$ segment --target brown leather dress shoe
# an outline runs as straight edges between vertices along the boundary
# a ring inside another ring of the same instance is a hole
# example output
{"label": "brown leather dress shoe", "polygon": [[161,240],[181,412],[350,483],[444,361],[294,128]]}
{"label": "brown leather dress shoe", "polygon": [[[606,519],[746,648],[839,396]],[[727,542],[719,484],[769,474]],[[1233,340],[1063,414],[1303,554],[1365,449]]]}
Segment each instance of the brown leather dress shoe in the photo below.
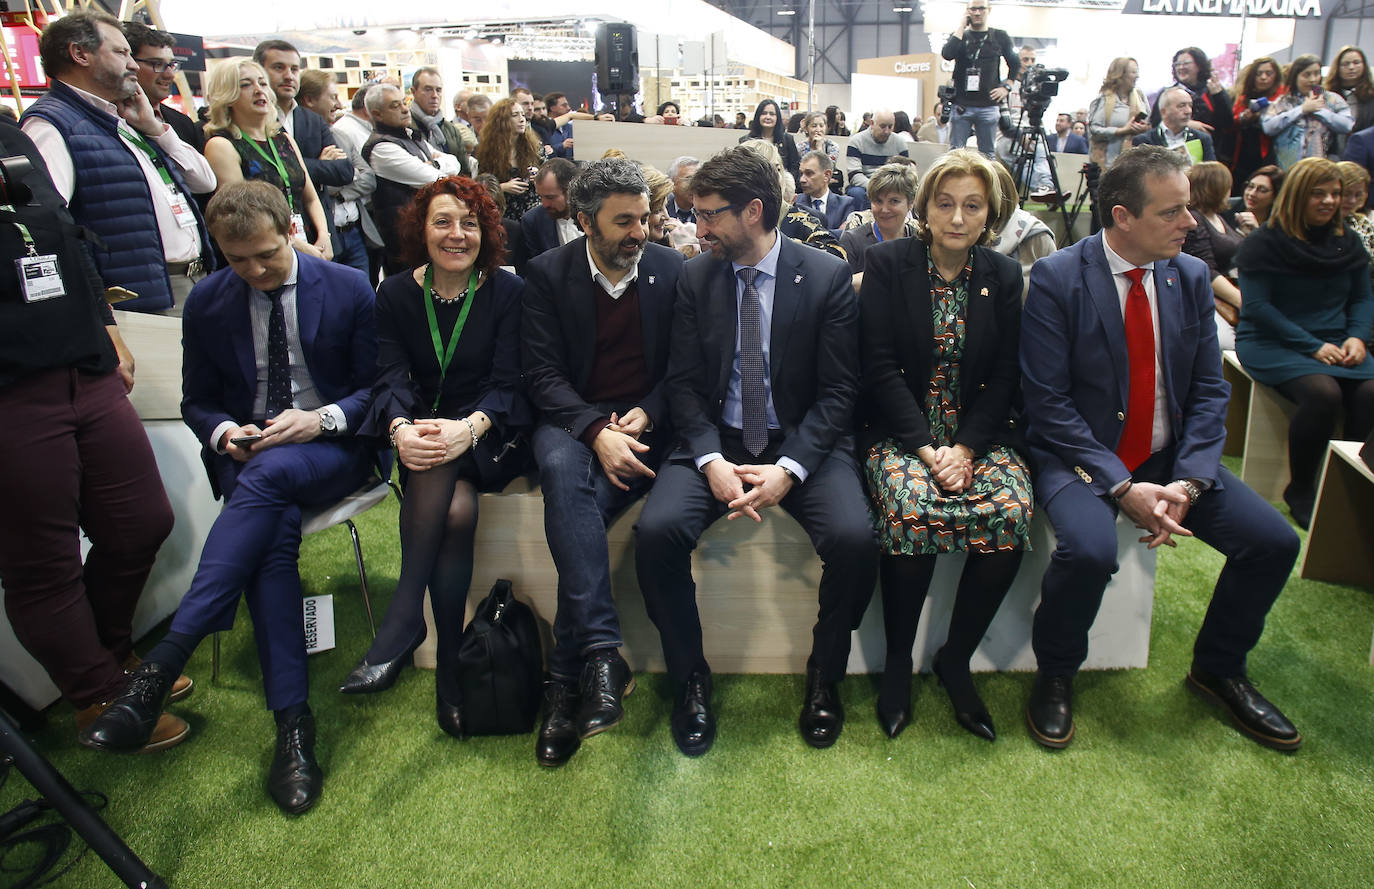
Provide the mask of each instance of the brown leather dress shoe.
{"label": "brown leather dress shoe", "polygon": [[[189,734],[189,725],[183,720],[164,711],[159,717],[148,742],[135,752],[148,753],[160,751],[175,746],[183,741]],[[101,702],[76,711],[76,724],[80,736],[105,709],[109,707],[111,702]]]}
{"label": "brown leather dress shoe", "polygon": [[[169,703],[179,702],[190,696],[194,687],[193,680],[184,674],[178,676],[174,682],[168,699]],[[126,673],[131,673],[141,665],[142,660],[136,653],[131,653],[123,662],[122,667]]]}

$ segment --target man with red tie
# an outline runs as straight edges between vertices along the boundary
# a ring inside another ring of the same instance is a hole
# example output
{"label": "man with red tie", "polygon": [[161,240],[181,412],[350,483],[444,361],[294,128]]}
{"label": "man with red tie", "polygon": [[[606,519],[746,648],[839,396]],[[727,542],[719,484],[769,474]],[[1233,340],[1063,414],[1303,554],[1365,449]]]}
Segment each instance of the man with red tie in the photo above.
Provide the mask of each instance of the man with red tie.
{"label": "man with red tie", "polygon": [[1098,200],[1104,230],[1035,264],[1022,320],[1021,357],[1028,440],[1034,464],[1036,499],[1053,524],[1057,545],[1043,579],[1032,639],[1039,670],[1026,712],[1031,737],[1046,747],[1063,748],[1073,739],[1072,679],[1087,655],[1089,632],[1117,562],[1116,514],[1120,512],[1145,532],[1140,542],[1152,548],[1194,535],[1227,557],[1197,639],[1185,685],[1202,699],[1221,708],[1244,735],[1275,749],[1296,750],[1303,738],[1286,717],[1248,682],[1245,656],[1259,641],[1266,615],[1286,582],[1299,550],[1298,536],[1278,512],[1220,464],[1229,387],[1223,379],[1207,271],[1199,261],[1179,251],[1192,226],[1185,158],[1164,148],[1145,146],[1126,151],[1100,181]]}

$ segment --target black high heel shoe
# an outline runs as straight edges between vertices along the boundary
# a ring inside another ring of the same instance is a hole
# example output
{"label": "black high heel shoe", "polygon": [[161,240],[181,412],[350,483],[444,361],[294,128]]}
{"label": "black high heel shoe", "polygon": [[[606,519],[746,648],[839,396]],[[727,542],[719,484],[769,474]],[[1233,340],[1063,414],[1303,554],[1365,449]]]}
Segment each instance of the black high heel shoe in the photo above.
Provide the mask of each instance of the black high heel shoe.
{"label": "black high heel shoe", "polygon": [[460,740],[466,740],[467,737],[463,728],[461,710],[460,706],[446,702],[440,694],[436,693],[436,716],[438,724],[444,732]]}
{"label": "black high heel shoe", "polygon": [[346,694],[368,694],[381,692],[391,688],[396,682],[403,668],[413,663],[413,655],[425,638],[425,629],[422,625],[419,635],[401,654],[390,660],[374,665],[367,662],[366,657],[358,663],[345,679],[339,688],[340,692]]}
{"label": "black high heel shoe", "polygon": [[910,724],[912,707],[911,702],[912,672],[909,662],[903,674],[895,674],[889,679],[889,674],[885,669],[876,706],[876,711],[879,724],[888,738],[894,739]]}
{"label": "black high heel shoe", "polygon": [[996,735],[992,719],[972,682],[972,678],[966,668],[961,674],[950,675],[946,680],[946,672],[941,667],[943,648],[935,653],[932,663],[932,669],[949,696],[956,720],[964,729],[977,736],[989,741],[995,741]]}

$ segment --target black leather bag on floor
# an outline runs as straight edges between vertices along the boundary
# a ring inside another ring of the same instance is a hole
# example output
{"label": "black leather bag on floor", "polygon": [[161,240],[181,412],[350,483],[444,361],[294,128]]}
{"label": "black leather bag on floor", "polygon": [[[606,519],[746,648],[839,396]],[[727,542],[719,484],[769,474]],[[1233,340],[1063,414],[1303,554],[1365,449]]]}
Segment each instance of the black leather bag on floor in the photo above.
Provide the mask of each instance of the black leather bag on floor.
{"label": "black leather bag on floor", "polygon": [[514,597],[510,580],[499,579],[477,609],[462,635],[458,653],[458,677],[461,690],[464,733],[468,735],[524,734],[533,730],[540,703],[543,663],[540,635],[533,611]]}

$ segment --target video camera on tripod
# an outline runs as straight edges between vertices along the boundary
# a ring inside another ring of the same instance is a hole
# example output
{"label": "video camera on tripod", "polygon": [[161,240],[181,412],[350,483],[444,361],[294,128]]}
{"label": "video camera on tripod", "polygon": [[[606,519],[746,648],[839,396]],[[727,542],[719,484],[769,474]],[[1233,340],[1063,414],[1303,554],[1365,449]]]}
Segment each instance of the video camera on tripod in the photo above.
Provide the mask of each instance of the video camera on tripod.
{"label": "video camera on tripod", "polygon": [[1051,69],[1037,63],[1022,72],[1020,94],[1024,112],[1031,127],[1042,127],[1043,115],[1051,101],[1058,93],[1060,83],[1069,78],[1068,70],[1060,68]]}
{"label": "video camera on tripod", "polygon": [[937,87],[937,97],[940,103],[941,111],[939,117],[939,125],[943,126],[949,123],[953,107],[953,101],[957,94],[956,88],[952,85],[942,85]]}

